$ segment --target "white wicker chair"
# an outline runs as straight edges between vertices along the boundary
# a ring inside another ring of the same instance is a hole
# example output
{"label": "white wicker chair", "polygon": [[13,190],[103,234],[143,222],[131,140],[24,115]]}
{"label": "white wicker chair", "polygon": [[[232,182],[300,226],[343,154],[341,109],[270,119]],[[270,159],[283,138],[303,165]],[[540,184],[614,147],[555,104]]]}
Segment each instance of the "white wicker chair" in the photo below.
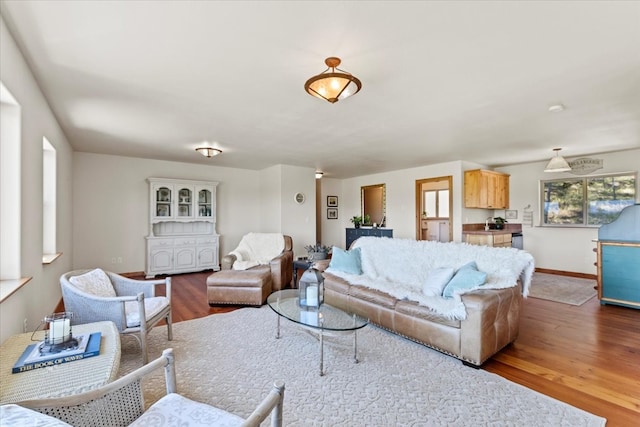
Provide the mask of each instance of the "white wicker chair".
{"label": "white wicker chair", "polygon": [[[160,357],[115,381],[97,389],[69,397],[17,402],[20,407],[27,408],[58,419],[76,427],[132,426],[154,426],[175,425],[204,426],[217,425],[230,425],[246,427],[257,427],[271,415],[271,427],[282,427],[282,413],[285,387],[283,381],[276,381],[273,388],[246,419],[212,406],[193,401],[177,394],[173,349],[166,349]],[[160,368],[164,368],[167,394],[146,411],[141,384],[142,379]],[[193,413],[196,418],[190,418]]]}
{"label": "white wicker chair", "polygon": [[[90,272],[90,270],[77,270],[63,274],[60,278],[61,287],[65,310],[73,313],[72,324],[82,324],[101,321],[113,321],[121,334],[131,334],[139,340],[141,347],[143,364],[148,363],[147,346],[147,335],[151,328],[162,320],[166,321],[168,331],[168,340],[172,341],[171,286],[171,277],[160,280],[136,280],[124,277],[114,273],[105,271],[117,296],[111,297],[99,296],[82,290],[71,283],[70,278]],[[156,297],[155,291],[156,285],[166,284],[166,297]]]}

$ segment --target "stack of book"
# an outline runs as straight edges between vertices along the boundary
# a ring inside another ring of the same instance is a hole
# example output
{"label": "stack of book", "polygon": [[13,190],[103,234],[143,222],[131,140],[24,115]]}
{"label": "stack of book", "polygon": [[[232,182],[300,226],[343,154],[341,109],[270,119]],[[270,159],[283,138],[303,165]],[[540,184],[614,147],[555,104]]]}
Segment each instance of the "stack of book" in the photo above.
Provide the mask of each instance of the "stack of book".
{"label": "stack of book", "polygon": [[100,331],[95,333],[85,334],[73,337],[79,342],[76,348],[60,351],[55,353],[43,352],[40,350],[45,342],[38,342],[28,345],[25,350],[12,368],[12,373],[18,373],[25,372],[40,368],[48,367],[83,359],[98,355],[100,351],[101,335]]}

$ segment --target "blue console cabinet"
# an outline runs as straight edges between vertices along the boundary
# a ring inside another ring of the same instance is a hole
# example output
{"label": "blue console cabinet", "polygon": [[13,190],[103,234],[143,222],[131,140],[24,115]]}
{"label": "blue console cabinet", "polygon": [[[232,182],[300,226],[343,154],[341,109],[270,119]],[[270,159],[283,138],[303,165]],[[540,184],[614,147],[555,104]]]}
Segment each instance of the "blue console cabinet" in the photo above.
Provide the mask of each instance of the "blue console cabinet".
{"label": "blue console cabinet", "polygon": [[353,241],[354,241],[360,237],[366,236],[383,237],[393,237],[393,229],[383,228],[363,227],[358,228],[346,228],[346,249],[349,249]]}
{"label": "blue console cabinet", "polygon": [[610,223],[601,226],[598,233],[598,294],[601,304],[613,304],[640,309],[640,203],[624,208],[617,219]]}

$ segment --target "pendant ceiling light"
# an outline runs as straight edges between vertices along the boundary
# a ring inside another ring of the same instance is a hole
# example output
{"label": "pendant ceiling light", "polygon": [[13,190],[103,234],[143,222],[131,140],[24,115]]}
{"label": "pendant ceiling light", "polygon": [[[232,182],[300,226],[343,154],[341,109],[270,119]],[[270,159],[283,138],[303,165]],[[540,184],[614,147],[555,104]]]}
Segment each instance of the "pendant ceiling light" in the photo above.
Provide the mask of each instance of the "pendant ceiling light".
{"label": "pendant ceiling light", "polygon": [[325,71],[307,80],[304,86],[306,91],[311,95],[325,100],[332,103],[342,100],[356,93],[361,89],[362,85],[359,79],[347,72],[336,68],[342,61],[336,57],[330,57],[325,60],[325,64],[329,67]]}
{"label": "pendant ceiling light", "polygon": [[199,147],[194,150],[206,157],[209,158],[216,156],[222,153],[222,151],[218,149],[210,147]]}
{"label": "pendant ceiling light", "polygon": [[555,148],[552,150],[556,152],[556,156],[551,158],[543,172],[566,172],[571,170],[571,168],[567,161],[563,157],[559,155],[560,148]]}

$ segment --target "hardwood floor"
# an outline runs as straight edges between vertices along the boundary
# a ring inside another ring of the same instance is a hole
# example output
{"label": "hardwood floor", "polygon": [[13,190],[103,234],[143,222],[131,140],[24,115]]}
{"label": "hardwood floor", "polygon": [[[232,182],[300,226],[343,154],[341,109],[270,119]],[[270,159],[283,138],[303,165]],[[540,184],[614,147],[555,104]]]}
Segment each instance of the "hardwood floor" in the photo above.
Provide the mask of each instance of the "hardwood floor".
{"label": "hardwood floor", "polygon": [[[592,413],[607,418],[607,427],[640,425],[640,310],[614,306],[601,306],[596,297],[579,307],[532,298],[524,300],[519,339],[484,364],[483,369],[497,374],[512,381]],[[212,272],[172,275],[173,320],[177,322],[233,310],[238,307],[209,307],[206,296],[206,279]]]}

